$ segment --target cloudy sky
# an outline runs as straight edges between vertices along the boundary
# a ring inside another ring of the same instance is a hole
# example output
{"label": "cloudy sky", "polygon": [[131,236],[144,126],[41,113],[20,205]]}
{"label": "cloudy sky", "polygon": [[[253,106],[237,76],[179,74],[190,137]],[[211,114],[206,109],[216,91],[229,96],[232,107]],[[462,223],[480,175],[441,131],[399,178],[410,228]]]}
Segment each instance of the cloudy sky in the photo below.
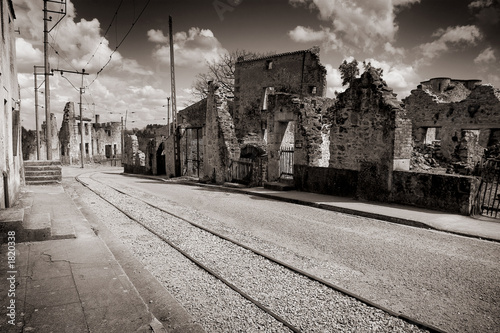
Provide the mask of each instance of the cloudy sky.
{"label": "cloudy sky", "polygon": [[[338,67],[344,59],[366,60],[383,69],[383,77],[402,100],[422,81],[441,76],[463,79],[479,79],[500,88],[500,0],[169,0],[67,0],[67,15],[51,31],[49,37],[50,64],[52,68],[87,72],[83,82],[85,89],[83,104],[85,118],[99,113],[102,121],[117,121],[128,110],[128,127],[142,127],[149,123],[165,123],[167,98],[170,94],[170,77],[168,31],[168,15],[173,16],[177,98],[177,109],[182,109],[193,99],[190,88],[197,74],[206,71],[206,62],[215,60],[223,53],[238,50],[279,53],[307,49],[316,45],[321,46],[321,61],[328,70],[328,96],[333,98],[335,90],[342,91]],[[16,35],[17,58],[22,100],[23,127],[34,129],[34,86],[33,65],[43,65],[43,0],[13,0],[16,16],[15,27],[21,31]],[[82,81],[81,75],[56,73],[51,79],[51,108],[60,123],[65,102],[73,101],[78,109],[79,91]],[[51,14],[53,19],[48,28],[57,21],[59,14]],[[51,10],[60,11],[60,4],[51,4]],[[43,94],[39,103],[43,106]],[[39,76],[40,85],[44,76]]]}

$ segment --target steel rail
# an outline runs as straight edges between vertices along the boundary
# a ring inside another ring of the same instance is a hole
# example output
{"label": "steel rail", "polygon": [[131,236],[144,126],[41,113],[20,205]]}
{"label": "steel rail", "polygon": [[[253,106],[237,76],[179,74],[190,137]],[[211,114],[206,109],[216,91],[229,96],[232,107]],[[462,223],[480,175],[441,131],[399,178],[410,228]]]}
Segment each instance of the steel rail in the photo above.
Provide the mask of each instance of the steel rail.
{"label": "steel rail", "polygon": [[[108,187],[119,193],[145,203],[151,207],[161,211],[185,222],[193,226],[245,249],[248,250],[296,273],[304,276],[312,280],[341,293],[354,298],[365,304],[383,311],[394,317],[401,319],[420,328],[425,329],[432,333],[447,333],[443,330],[430,324],[424,323],[412,317],[399,313],[397,313],[383,306],[354,293],[330,282],[323,279],[271,256],[259,250],[254,249],[249,246],[198,224],[150,203],[143,199],[132,195],[94,178],[90,177],[92,180]],[[85,186],[109,203],[121,211],[130,218],[128,214],[104,198],[85,184]]]}

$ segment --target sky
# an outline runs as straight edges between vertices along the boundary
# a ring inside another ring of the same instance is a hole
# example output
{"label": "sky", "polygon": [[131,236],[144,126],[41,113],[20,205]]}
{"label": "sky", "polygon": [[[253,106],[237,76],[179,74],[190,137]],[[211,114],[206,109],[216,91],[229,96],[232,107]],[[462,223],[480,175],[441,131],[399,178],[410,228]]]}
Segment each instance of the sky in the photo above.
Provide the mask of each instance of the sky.
{"label": "sky", "polygon": [[[191,88],[197,74],[207,72],[207,62],[215,61],[224,53],[240,50],[263,53],[283,53],[321,46],[320,60],[327,70],[327,98],[344,90],[338,69],[342,61],[356,59],[360,64],[364,61],[383,69],[383,78],[402,100],[421,82],[434,77],[449,77],[457,79],[479,79],[500,89],[500,0],[169,0],[67,0],[66,16],[51,12],[52,20],[49,24],[49,60],[51,68],[90,74],[84,76],[72,73],[55,73],[50,78],[51,112],[56,115],[59,128],[65,103],[71,100],[78,111],[79,88],[83,86],[83,116],[89,118],[100,115],[100,122],[127,120],[127,128],[141,128],[148,124],[166,124],[167,99],[170,95],[170,66],[168,17],[172,15],[173,21],[177,109],[181,110],[194,101]],[[15,22],[18,76],[21,89],[22,123],[25,128],[35,129],[34,65],[43,66],[43,0],[13,0],[16,17]],[[38,75],[40,124],[45,119],[43,75]],[[62,5],[50,2],[49,9],[60,12]]]}

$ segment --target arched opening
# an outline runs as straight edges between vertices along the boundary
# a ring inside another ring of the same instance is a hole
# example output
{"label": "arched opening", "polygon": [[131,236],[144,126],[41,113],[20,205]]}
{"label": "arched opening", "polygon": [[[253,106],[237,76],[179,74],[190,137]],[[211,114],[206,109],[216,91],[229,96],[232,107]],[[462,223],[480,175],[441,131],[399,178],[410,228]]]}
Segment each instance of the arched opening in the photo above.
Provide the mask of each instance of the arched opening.
{"label": "arched opening", "polygon": [[163,142],[159,145],[159,146],[156,153],[157,171],[157,175],[166,175],[166,167],[165,150],[164,152],[165,146]]}

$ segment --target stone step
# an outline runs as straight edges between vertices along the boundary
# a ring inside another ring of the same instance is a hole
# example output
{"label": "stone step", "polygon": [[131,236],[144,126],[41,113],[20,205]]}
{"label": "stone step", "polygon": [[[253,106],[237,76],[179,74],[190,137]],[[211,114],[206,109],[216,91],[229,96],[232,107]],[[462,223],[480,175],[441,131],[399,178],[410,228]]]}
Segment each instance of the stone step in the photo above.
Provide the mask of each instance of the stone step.
{"label": "stone step", "polygon": [[51,165],[61,166],[61,162],[58,160],[47,161],[25,160],[24,162],[24,166],[53,166]]}
{"label": "stone step", "polygon": [[3,242],[7,242],[8,232],[15,231],[15,236],[16,242],[18,241],[19,237],[22,233],[23,229],[22,223],[24,218],[24,208],[9,208],[5,209],[0,209],[0,238]]}
{"label": "stone step", "polygon": [[45,185],[56,184],[60,183],[61,179],[50,178],[48,179],[41,179],[43,180],[37,179],[25,179],[26,185]]}
{"label": "stone step", "polygon": [[60,169],[55,169],[51,170],[25,170],[25,177],[38,176],[45,176],[54,175],[58,176],[63,174],[62,173]]}
{"label": "stone step", "polygon": [[53,165],[41,166],[34,166],[36,165],[26,166],[26,164],[24,168],[26,172],[27,171],[60,171],[62,170],[60,166]]}
{"label": "stone step", "polygon": [[25,216],[23,223],[23,227],[24,231],[22,241],[42,241],[46,240],[51,239],[51,218],[49,213],[30,213]]}

